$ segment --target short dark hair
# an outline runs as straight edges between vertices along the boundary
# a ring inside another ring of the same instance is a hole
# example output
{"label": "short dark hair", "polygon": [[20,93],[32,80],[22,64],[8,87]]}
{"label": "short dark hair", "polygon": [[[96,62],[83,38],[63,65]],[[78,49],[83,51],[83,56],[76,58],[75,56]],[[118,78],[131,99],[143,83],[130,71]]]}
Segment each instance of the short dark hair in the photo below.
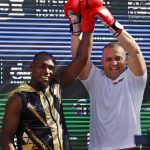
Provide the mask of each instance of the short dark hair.
{"label": "short dark hair", "polygon": [[115,46],[122,47],[120,48],[125,49],[121,46],[120,42],[112,42],[103,47],[102,51],[102,55],[103,57],[103,53],[106,48],[114,48]]}
{"label": "short dark hair", "polygon": [[55,59],[51,53],[45,51],[41,51],[41,52],[36,53],[34,57],[33,58],[33,62],[35,62],[38,58],[40,55],[45,55],[50,57],[50,58],[53,62],[55,65]]}
{"label": "short dark hair", "polygon": [[110,43],[105,46],[104,46],[102,51],[104,51],[105,48],[110,47],[112,48],[118,45],[118,46],[122,47],[119,42],[112,42]]}

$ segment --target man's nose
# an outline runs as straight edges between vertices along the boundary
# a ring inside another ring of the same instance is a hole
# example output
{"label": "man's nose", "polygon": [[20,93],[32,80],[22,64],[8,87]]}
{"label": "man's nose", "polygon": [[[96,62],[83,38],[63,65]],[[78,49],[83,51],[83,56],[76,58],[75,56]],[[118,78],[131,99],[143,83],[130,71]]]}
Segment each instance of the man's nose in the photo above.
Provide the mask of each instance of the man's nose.
{"label": "man's nose", "polygon": [[112,60],[112,64],[115,65],[117,65],[117,61],[116,60]]}
{"label": "man's nose", "polygon": [[45,68],[45,73],[49,74],[53,71],[49,69],[50,68]]}

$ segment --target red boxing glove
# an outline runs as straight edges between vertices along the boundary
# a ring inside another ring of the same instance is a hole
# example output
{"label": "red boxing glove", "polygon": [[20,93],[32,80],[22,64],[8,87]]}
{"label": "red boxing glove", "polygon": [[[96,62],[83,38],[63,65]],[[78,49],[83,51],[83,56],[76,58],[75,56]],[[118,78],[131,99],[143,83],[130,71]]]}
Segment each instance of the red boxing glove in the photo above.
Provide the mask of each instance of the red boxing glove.
{"label": "red boxing glove", "polygon": [[103,0],[88,0],[88,5],[91,7],[99,7],[103,4]]}
{"label": "red boxing glove", "polygon": [[86,15],[88,8],[88,0],[80,0],[81,14],[82,18],[88,17]]}
{"label": "red boxing glove", "polygon": [[89,10],[85,13],[87,14],[83,14],[87,16],[82,18],[81,29],[82,32],[93,32],[94,31],[94,27],[96,20],[96,18],[89,18],[90,11]]}
{"label": "red boxing glove", "polygon": [[94,8],[91,8],[90,18],[100,18],[103,24],[108,28],[109,28],[110,32],[113,33],[113,34],[116,38],[122,31],[123,27],[120,23],[116,21],[110,12],[106,7],[102,5],[102,6]]}
{"label": "red boxing glove", "polygon": [[89,9],[88,0],[83,0],[80,2],[81,8],[81,17],[82,15],[81,29],[82,32],[93,32],[94,30],[94,25],[96,20],[97,19],[93,18],[89,20],[89,12],[90,14]]}
{"label": "red boxing glove", "polygon": [[69,1],[65,4],[64,8],[64,12],[67,19],[68,17],[70,24],[70,31],[73,33],[71,34],[78,35],[79,35],[81,31],[80,30],[80,24],[81,20],[80,15],[80,0],[67,0]]}

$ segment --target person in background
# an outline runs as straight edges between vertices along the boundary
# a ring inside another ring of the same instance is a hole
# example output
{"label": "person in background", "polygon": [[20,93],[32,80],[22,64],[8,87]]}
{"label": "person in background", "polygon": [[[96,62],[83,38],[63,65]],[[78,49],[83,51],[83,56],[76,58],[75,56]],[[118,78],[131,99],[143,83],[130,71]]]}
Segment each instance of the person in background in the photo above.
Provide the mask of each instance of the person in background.
{"label": "person in background", "polygon": [[[71,0],[65,5],[65,13],[68,19],[73,18],[75,19],[71,22],[71,26],[74,26],[72,34],[72,50],[73,60],[75,59],[78,45],[82,37],[75,27],[76,27],[78,23],[78,31],[81,29],[81,33],[85,31],[92,32],[94,31],[94,25],[96,20],[100,20],[110,31],[116,39],[116,42],[110,43],[103,48],[101,62],[103,66],[103,70],[95,66],[90,59],[88,61],[81,73],[80,72],[79,78],[83,84],[86,88],[89,94],[91,111],[90,114],[90,139],[89,150],[114,150],[118,149],[129,150],[137,150],[141,147],[137,147],[134,143],[134,136],[141,134],[140,119],[140,111],[144,92],[147,80],[147,70],[145,61],[139,46],[135,40],[113,16],[107,8],[103,4],[103,0],[81,0],[83,1],[75,0],[72,2]],[[90,44],[86,42],[86,44],[91,45],[91,50],[93,43],[93,39]],[[74,3],[78,3],[78,5],[74,5]],[[81,19],[81,25],[79,24]],[[91,55],[91,52],[88,53]]]}
{"label": "person in background", "polygon": [[[16,149],[23,150],[57,150],[70,150],[71,148],[68,137],[64,118],[62,108],[61,89],[66,87],[70,85],[77,77],[83,68],[85,66],[89,56],[87,51],[90,51],[91,45],[92,33],[90,32],[85,32],[81,41],[78,47],[77,53],[73,61],[69,64],[67,68],[58,74],[54,73],[55,68],[55,64],[54,57],[50,53],[43,51],[40,52],[35,55],[31,64],[31,81],[20,86],[16,89],[10,93],[10,97],[5,111],[1,136],[1,142],[3,150],[12,150]],[[18,140],[16,141],[17,147],[14,142],[15,137]]]}

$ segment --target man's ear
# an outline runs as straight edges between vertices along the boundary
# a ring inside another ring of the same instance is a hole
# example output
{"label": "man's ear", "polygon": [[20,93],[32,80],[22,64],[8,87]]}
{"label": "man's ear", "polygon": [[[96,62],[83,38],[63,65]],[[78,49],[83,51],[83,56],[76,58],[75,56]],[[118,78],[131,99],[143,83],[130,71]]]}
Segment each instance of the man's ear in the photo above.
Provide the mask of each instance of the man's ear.
{"label": "man's ear", "polygon": [[126,65],[128,61],[128,56],[129,58],[128,54],[125,59]]}

